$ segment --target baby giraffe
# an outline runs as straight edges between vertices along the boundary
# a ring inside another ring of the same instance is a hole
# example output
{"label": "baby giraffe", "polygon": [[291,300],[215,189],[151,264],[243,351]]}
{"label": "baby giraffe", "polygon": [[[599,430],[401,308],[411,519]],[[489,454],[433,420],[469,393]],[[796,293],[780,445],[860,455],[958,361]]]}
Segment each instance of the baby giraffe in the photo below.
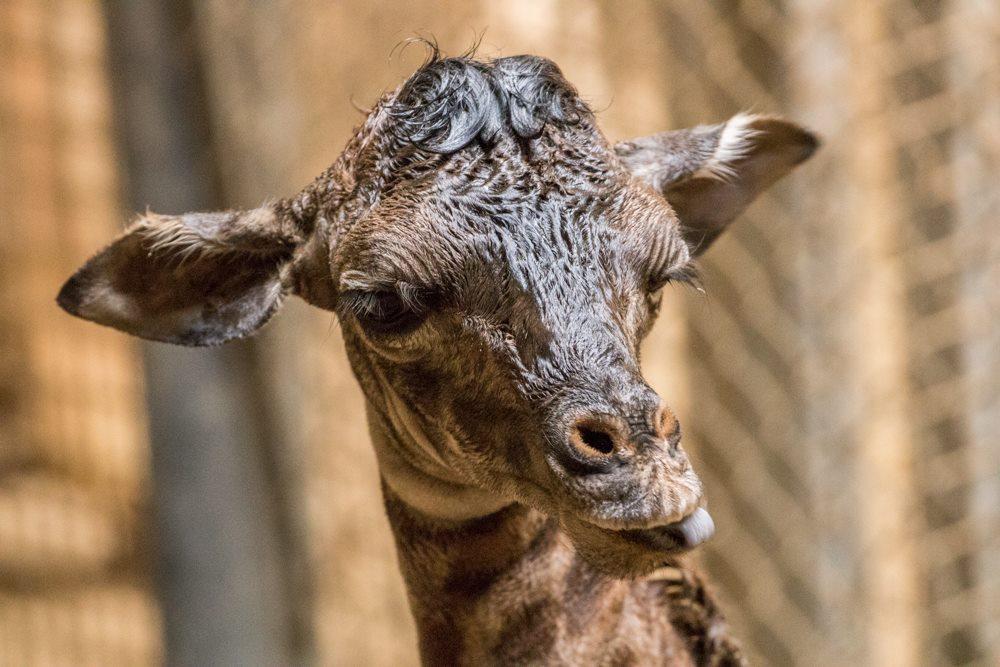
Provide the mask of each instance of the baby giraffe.
{"label": "baby giraffe", "polygon": [[[289,292],[338,315],[352,367],[366,397],[368,423],[380,466],[383,492],[425,664],[692,665],[742,664],[743,659],[708,591],[681,555],[714,533],[699,480],[689,464],[675,415],[640,375],[639,346],[655,320],[664,285],[694,280],[692,261],[758,194],[812,154],[818,142],[808,131],[775,117],[739,115],[721,124],[663,133],[610,145],[596,125],[594,115],[552,61],[527,55],[487,61],[434,56],[401,86],[378,102],[335,163],[300,194],[252,210],[143,216],[67,281],[57,300],[69,313],[146,338],[186,345],[213,345],[253,333],[273,315]],[[646,577],[666,565],[670,577]]]}

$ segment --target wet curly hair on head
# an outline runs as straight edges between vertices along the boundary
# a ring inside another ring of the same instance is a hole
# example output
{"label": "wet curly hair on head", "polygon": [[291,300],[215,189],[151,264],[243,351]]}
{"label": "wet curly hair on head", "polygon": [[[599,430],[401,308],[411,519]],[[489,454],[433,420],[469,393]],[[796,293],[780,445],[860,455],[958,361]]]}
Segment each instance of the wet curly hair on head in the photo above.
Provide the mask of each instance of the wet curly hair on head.
{"label": "wet curly hair on head", "polygon": [[419,148],[438,153],[450,153],[460,150],[474,141],[492,144],[501,133],[507,132],[520,139],[530,139],[539,135],[548,123],[574,124],[592,113],[575,89],[564,77],[556,64],[543,57],[523,55],[478,61],[471,52],[455,57],[442,57],[437,45],[424,41],[430,52],[428,59],[403,85],[389,109],[395,133]]}

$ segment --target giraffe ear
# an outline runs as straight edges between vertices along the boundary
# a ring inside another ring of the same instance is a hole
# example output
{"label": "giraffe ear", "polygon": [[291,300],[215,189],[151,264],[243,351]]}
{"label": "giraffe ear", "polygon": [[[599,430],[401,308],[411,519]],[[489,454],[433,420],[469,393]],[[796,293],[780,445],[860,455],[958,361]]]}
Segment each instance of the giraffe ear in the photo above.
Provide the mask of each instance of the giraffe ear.
{"label": "giraffe ear", "polygon": [[816,136],[798,125],[776,117],[739,114],[722,124],[665,132],[622,142],[615,146],[616,153],[633,174],[663,194],[678,215],[684,235],[694,254],[699,254],[762,192],[813,154],[820,143]]}
{"label": "giraffe ear", "polygon": [[308,282],[293,269],[293,261],[310,242],[292,222],[281,215],[273,205],[251,210],[187,214],[176,216],[147,214],[131,225],[119,239],[93,257],[66,282],[56,299],[59,305],[71,314],[148,339],[187,345],[212,345],[248,335],[264,324],[277,311],[288,291],[301,291]]}

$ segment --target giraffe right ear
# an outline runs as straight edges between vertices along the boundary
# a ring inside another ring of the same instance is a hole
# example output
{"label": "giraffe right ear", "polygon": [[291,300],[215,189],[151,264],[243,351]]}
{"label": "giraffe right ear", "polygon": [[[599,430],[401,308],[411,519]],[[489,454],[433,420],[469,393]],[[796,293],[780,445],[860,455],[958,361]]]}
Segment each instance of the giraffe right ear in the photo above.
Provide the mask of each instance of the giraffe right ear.
{"label": "giraffe right ear", "polygon": [[194,346],[213,345],[248,335],[263,325],[279,308],[286,294],[294,291],[318,306],[332,308],[332,284],[325,259],[318,268],[309,258],[321,255],[328,246],[317,232],[306,235],[287,215],[282,215],[274,204],[251,210],[187,214],[176,216],[147,214],[130,226],[120,238],[92,258],[65,283],[56,300],[70,314],[147,339]]}

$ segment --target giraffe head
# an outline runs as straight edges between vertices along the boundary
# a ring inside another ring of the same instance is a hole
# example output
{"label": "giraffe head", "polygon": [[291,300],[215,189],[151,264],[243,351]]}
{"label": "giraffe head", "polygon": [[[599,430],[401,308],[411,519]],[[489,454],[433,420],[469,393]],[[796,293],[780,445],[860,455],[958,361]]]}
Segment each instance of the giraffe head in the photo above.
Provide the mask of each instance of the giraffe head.
{"label": "giraffe head", "polygon": [[386,484],[419,511],[456,519],[521,501],[557,518],[580,552],[596,566],[619,576],[639,575],[709,538],[714,527],[704,507],[702,486],[681,446],[681,427],[668,405],[642,378],[638,346],[654,323],[664,285],[694,281],[693,261],[756,195],[811,155],[818,142],[809,132],[778,118],[740,115],[723,123],[608,144],[589,110],[550,60],[521,55],[482,63],[468,58],[433,59],[375,107],[335,165],[298,196],[249,211],[143,217],[69,280],[58,299],[70,313],[153,340],[207,346],[252,333],[270,317],[290,292],[338,315],[352,365],[365,393]]}

